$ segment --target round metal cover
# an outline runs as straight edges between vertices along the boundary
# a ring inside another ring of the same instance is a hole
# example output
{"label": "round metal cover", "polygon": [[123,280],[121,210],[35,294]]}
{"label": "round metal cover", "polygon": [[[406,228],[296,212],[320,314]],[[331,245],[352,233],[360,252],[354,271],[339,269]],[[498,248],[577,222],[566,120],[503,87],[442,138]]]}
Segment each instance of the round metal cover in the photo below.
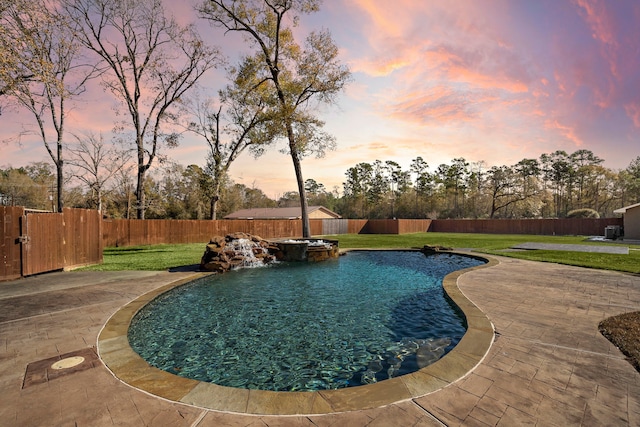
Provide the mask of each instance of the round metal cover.
{"label": "round metal cover", "polygon": [[51,365],[51,368],[57,370],[65,369],[70,368],[76,366],[80,364],[85,361],[84,357],[79,356],[75,356],[73,357],[69,357],[58,361]]}

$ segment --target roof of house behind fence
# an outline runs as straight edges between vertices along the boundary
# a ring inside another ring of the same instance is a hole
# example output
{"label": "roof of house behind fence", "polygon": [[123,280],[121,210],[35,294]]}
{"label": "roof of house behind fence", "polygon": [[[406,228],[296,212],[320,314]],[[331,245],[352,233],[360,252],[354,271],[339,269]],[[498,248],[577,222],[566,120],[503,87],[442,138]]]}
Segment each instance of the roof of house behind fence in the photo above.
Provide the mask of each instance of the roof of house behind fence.
{"label": "roof of house behind fence", "polygon": [[[297,219],[301,218],[301,207],[286,207],[284,208],[263,208],[245,209],[234,212],[224,217],[226,219]],[[340,218],[340,215],[322,206],[308,206],[308,213],[310,218]]]}

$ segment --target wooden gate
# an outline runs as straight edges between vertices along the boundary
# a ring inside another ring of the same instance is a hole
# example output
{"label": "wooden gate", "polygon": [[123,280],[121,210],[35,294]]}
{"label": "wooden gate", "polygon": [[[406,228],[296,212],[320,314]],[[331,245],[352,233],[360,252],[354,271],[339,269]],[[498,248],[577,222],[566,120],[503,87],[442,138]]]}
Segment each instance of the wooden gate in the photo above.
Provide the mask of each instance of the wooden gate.
{"label": "wooden gate", "polygon": [[21,246],[19,238],[21,234],[21,218],[23,214],[23,207],[10,207],[0,206],[0,280],[11,280],[21,277]]}
{"label": "wooden gate", "polygon": [[63,213],[48,213],[16,207],[0,207],[0,280],[10,280],[25,276],[102,262],[102,223],[100,213],[94,210],[65,208]]}
{"label": "wooden gate", "polygon": [[59,213],[38,213],[26,210],[22,218],[21,229],[22,255],[22,275],[26,276],[49,271],[59,270],[65,268],[65,262],[64,255],[65,251],[64,228],[64,221],[63,214]]}

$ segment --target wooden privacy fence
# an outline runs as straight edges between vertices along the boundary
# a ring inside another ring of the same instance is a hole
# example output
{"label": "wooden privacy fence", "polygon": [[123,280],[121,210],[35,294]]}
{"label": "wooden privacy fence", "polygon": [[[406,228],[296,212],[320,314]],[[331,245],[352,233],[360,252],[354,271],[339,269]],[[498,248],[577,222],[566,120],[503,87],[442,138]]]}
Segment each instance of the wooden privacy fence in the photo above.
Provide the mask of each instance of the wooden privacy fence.
{"label": "wooden privacy fence", "polygon": [[[515,220],[505,219],[483,220],[440,220],[418,219],[375,220],[357,219],[310,219],[311,235],[362,234],[402,234],[418,232],[438,232],[547,235],[603,235],[605,227],[611,225],[622,225],[622,218],[608,218],[604,219],[533,219]],[[114,219],[103,221],[103,245],[107,247],[156,244],[205,243],[213,236],[241,232],[257,235],[266,239],[294,237],[300,237],[302,233],[301,221],[287,219],[247,220],[135,220]]]}
{"label": "wooden privacy fence", "polygon": [[64,209],[62,213],[48,213],[31,211],[22,207],[0,207],[0,217],[2,224],[0,237],[2,261],[0,268],[0,280],[8,280],[40,273],[102,262],[101,218],[98,211],[83,209]]}
{"label": "wooden privacy fence", "polygon": [[468,233],[509,234],[554,235],[604,235],[604,229],[608,226],[623,225],[623,218],[601,218],[597,219],[587,218],[574,218],[570,219],[479,219],[433,220],[428,231],[433,232]]}
{"label": "wooden privacy fence", "polygon": [[[249,233],[268,239],[301,237],[302,225],[300,220],[135,220],[102,220],[97,211],[81,209],[64,209],[62,213],[45,213],[30,211],[21,207],[0,207],[0,240],[2,261],[0,265],[0,281],[39,273],[90,264],[102,263],[102,247],[160,244],[205,243],[213,236],[239,232]],[[491,233],[500,234],[569,235],[603,235],[605,227],[615,225],[623,226],[622,218],[599,219],[445,220],[411,219],[381,220],[351,219],[310,219],[311,235],[362,234],[401,234],[419,232]]]}
{"label": "wooden privacy fence", "polygon": [[[149,220],[136,220],[115,219],[103,221],[103,243],[105,247],[158,244],[207,243],[211,237],[237,232],[241,232],[256,235],[265,238],[298,237],[302,235],[302,225],[300,220]],[[311,234],[321,234],[321,220],[311,220]]]}
{"label": "wooden privacy fence", "polygon": [[[114,219],[103,221],[103,243],[104,247],[158,244],[207,243],[212,236],[221,236],[235,232],[241,232],[256,235],[266,239],[283,238],[298,238],[302,236],[302,225],[301,220],[278,219],[250,220],[139,220]],[[415,232],[426,232],[432,220],[362,220],[340,219],[310,219],[311,235],[357,234],[399,234]]]}

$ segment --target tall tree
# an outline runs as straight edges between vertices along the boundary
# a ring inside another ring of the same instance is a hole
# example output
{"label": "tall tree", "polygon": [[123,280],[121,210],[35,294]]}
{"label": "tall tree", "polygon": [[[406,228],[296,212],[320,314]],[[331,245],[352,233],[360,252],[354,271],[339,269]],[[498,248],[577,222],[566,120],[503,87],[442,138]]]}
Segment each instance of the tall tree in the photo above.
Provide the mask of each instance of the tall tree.
{"label": "tall tree", "polygon": [[130,119],[126,125],[132,129],[137,162],[136,206],[138,219],[144,219],[146,206],[144,189],[146,174],[158,155],[162,144],[173,146],[178,143],[177,134],[167,130],[167,123],[175,112],[175,106],[206,72],[220,62],[218,51],[204,44],[193,26],[180,26],[173,18],[168,16],[160,0],[62,0],[67,13],[80,27],[79,37],[83,45],[98,56],[105,71],[103,78],[104,85],[125,107]]}
{"label": "tall tree", "polygon": [[110,202],[107,207],[107,214],[112,217],[117,218],[131,219],[134,200],[135,183],[133,182],[132,175],[133,164],[130,168],[125,165],[125,167],[119,170],[116,174],[114,178],[115,183],[112,188],[112,196]]}
{"label": "tall tree", "polygon": [[368,211],[367,194],[369,193],[373,176],[373,167],[368,163],[362,162],[353,167],[349,168],[345,174],[347,178],[343,185],[344,193],[344,197],[350,201],[347,206],[347,211],[345,214],[363,218],[367,217]]}
{"label": "tall tree", "polygon": [[92,133],[81,136],[75,135],[76,143],[69,146],[68,150],[70,153],[68,163],[73,166],[72,175],[86,185],[91,194],[91,203],[94,208],[101,212],[103,211],[103,195],[108,182],[118,173],[124,168],[129,159],[126,152],[113,145],[107,144],[102,135],[98,136]]}
{"label": "tall tree", "polygon": [[372,173],[366,195],[367,202],[371,205],[378,207],[374,211],[370,211],[368,217],[371,218],[386,218],[387,203],[386,196],[389,191],[389,179],[386,166],[381,160],[375,160],[371,165],[372,169]]}
{"label": "tall tree", "polygon": [[82,93],[87,79],[92,76],[93,69],[79,64],[80,45],[69,20],[55,9],[53,3],[42,0],[17,0],[2,6],[4,10],[0,17],[0,59],[0,91],[16,100],[19,106],[27,110],[35,120],[37,127],[33,132],[41,139],[56,168],[57,180],[56,198],[58,212],[63,210],[64,164],[65,127],[68,103],[72,98]]}
{"label": "tall tree", "polygon": [[210,201],[210,218],[215,220],[221,187],[231,165],[241,153],[248,149],[256,156],[263,153],[265,145],[273,141],[277,135],[277,129],[274,125],[263,93],[264,87],[255,79],[256,75],[252,70],[254,64],[251,58],[244,58],[239,66],[229,68],[229,77],[232,82],[219,92],[221,104],[216,108],[212,100],[202,101],[194,98],[194,107],[190,109],[193,120],[187,129],[205,138],[209,148],[205,170],[208,176],[203,178],[209,182],[204,186]]}
{"label": "tall tree", "polygon": [[488,187],[491,193],[491,204],[489,217],[494,218],[498,216],[511,218],[515,217],[530,216],[531,212],[530,206],[524,206],[524,208],[517,209],[522,202],[527,202],[537,195],[537,187],[529,182],[527,172],[522,168],[532,163],[522,161],[512,167],[506,166],[494,166],[488,171],[487,178]]}
{"label": "tall tree", "polygon": [[387,174],[387,180],[390,186],[390,197],[391,211],[390,218],[396,218],[396,200],[406,193],[411,186],[410,177],[410,172],[402,170],[401,166],[397,162],[388,160],[385,163],[385,170]]}
{"label": "tall tree", "polygon": [[301,203],[303,237],[310,237],[308,206],[301,164],[302,156],[311,153],[321,155],[335,144],[333,137],[322,131],[324,123],[316,117],[314,109],[317,103],[334,103],[336,98],[350,78],[350,71],[338,61],[338,49],[328,31],[312,32],[307,36],[304,47],[296,43],[292,26],[297,24],[299,15],[319,11],[320,0],[205,0],[199,8],[202,16],[228,32],[242,33],[255,52],[250,57],[254,63],[253,71],[259,84],[268,86],[268,90],[264,92],[275,114],[273,120],[278,126],[280,135],[288,141],[288,152],[293,162]]}
{"label": "tall tree", "polygon": [[0,205],[11,206],[24,206],[36,209],[51,209],[53,200],[53,189],[55,178],[50,171],[50,165],[47,163],[35,163],[26,167],[16,168],[8,168],[4,170],[0,169]]}
{"label": "tall tree", "polygon": [[324,184],[320,183],[313,179],[306,179],[305,184],[305,190],[309,197],[309,203],[313,206],[323,206],[331,210],[336,210],[337,194],[327,190]]}
{"label": "tall tree", "polygon": [[628,204],[640,202],[640,156],[638,156],[631,161],[627,168],[620,172],[625,195],[624,204]]}
{"label": "tall tree", "polygon": [[451,161],[451,165],[443,164],[439,165],[436,171],[435,178],[438,183],[442,184],[448,204],[449,212],[449,217],[461,217],[464,213],[464,209],[461,205],[461,200],[464,204],[464,198],[467,187],[467,179],[470,173],[468,168],[470,164],[463,158],[456,158]]}
{"label": "tall tree", "polygon": [[419,156],[412,160],[410,168],[411,172],[415,174],[414,186],[416,199],[415,213],[418,218],[423,217],[421,207],[419,202],[431,194],[433,189],[433,175],[428,171],[429,165],[423,158]]}
{"label": "tall tree", "polygon": [[560,217],[564,215],[569,209],[570,204],[569,197],[571,193],[572,171],[570,157],[565,151],[558,150],[550,154],[541,154],[540,159],[543,166],[542,170],[545,182],[550,182],[553,190],[553,201],[555,216]]}
{"label": "tall tree", "polygon": [[588,193],[588,184],[594,180],[600,171],[598,167],[604,160],[595,155],[592,151],[584,149],[580,149],[570,155],[571,166],[575,177],[577,188],[577,207],[582,208],[593,208],[596,206],[588,206],[592,201],[586,200],[585,193]]}

